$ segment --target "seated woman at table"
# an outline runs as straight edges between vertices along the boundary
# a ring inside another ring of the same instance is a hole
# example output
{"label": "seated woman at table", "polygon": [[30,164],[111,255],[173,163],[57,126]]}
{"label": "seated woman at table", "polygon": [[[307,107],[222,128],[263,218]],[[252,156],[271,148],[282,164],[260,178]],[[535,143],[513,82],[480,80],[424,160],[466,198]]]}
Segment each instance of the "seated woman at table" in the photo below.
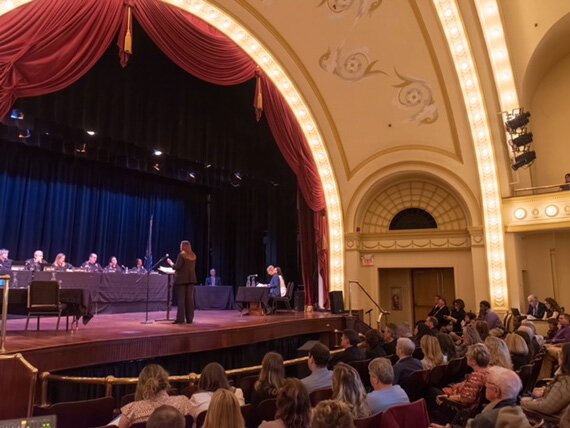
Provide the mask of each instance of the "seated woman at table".
{"label": "seated woman at table", "polygon": [[147,273],[147,271],[145,267],[144,268],[142,259],[138,258],[136,260],[136,264],[133,268],[129,270],[130,273],[134,273],[143,274]]}
{"label": "seated woman at table", "polygon": [[106,273],[123,273],[124,271],[122,267],[118,265],[118,263],[117,258],[114,256],[110,258],[110,260],[109,264],[105,267],[103,271]]}
{"label": "seated woman at table", "polygon": [[66,255],[63,253],[58,253],[56,256],[54,261],[52,265],[55,271],[60,272],[65,272],[65,271],[73,269],[73,266],[69,263],[66,262]]}

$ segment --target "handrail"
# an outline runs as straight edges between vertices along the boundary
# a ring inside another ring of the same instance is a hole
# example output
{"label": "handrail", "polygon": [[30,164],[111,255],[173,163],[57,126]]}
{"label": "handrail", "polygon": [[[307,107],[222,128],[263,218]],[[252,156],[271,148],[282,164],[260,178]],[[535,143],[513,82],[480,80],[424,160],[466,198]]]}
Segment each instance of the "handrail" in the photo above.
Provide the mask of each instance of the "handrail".
{"label": "handrail", "polygon": [[362,290],[372,303],[376,306],[379,311],[379,315],[377,320],[377,324],[379,331],[380,329],[381,323],[383,316],[391,314],[391,312],[384,309],[380,304],[375,301],[372,297],[361,284],[357,281],[353,280],[348,281],[349,287],[348,285],[349,303],[349,315],[352,316],[352,310],[351,287],[352,284],[356,284]]}
{"label": "handrail", "polygon": [[537,191],[548,190],[552,189],[551,192],[544,192],[547,193],[553,193],[557,191],[566,191],[568,186],[569,187],[570,187],[570,183],[566,182],[560,184],[558,184],[538,186],[523,188],[514,189],[514,192],[528,192],[528,191],[532,192]]}
{"label": "handrail", "polygon": [[[48,381],[68,382],[82,384],[105,385],[105,396],[112,396],[112,390],[114,385],[128,385],[137,384],[138,377],[121,378],[112,376],[99,377],[62,376],[43,371],[40,376],[41,388],[41,398],[40,405],[44,407],[50,405],[47,399],[48,387]],[[199,380],[201,374],[193,373],[186,375],[172,375],[168,377],[169,383],[181,383],[185,382],[194,383]],[[261,365],[226,370],[225,372],[228,377],[238,375],[248,374],[257,372],[261,370]],[[283,361],[284,366],[290,366],[299,364],[307,361],[309,357],[301,357]],[[333,355],[343,351],[343,349],[329,351]]]}

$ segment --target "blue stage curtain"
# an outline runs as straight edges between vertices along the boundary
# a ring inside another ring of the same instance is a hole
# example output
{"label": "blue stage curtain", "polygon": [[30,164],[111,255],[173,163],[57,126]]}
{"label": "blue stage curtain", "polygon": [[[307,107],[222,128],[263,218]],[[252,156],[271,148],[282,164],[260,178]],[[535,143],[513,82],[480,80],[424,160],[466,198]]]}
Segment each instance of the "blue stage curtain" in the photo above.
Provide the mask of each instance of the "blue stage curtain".
{"label": "blue stage curtain", "polygon": [[1,143],[0,148],[0,246],[10,249],[10,259],[21,260],[32,257],[34,249],[42,249],[48,262],[52,262],[58,251],[67,254],[67,261],[78,267],[92,251],[98,254],[101,265],[105,266],[112,255],[118,257],[120,263],[132,268],[136,257],[144,257],[150,216],[154,213],[153,250],[156,259],[167,252],[177,252],[181,239],[189,239],[197,249],[203,247],[202,236],[194,231],[204,225],[206,193],[199,189],[189,189],[181,183],[114,167],[8,143]]}

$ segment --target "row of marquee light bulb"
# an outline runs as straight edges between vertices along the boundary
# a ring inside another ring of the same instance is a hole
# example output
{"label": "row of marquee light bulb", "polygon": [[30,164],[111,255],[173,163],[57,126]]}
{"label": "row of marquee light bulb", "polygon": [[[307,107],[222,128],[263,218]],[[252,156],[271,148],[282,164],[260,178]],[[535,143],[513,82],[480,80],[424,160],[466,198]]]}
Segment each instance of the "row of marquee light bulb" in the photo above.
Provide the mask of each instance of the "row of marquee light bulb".
{"label": "row of marquee light bulb", "polygon": [[342,289],[343,277],[343,261],[342,250],[343,246],[342,215],[338,193],[329,158],[316,124],[305,102],[287,74],[267,50],[245,29],[232,18],[215,7],[202,0],[166,0],[166,2],[184,9],[220,29],[248,54],[263,70],[267,76],[271,79],[290,106],[302,129],[312,151],[322,182],[326,199],[329,224],[331,259],[331,289]]}
{"label": "row of marquee light bulb", "polygon": [[[560,209],[556,204],[551,204],[544,207],[544,214],[548,217],[556,217],[560,213]],[[514,218],[518,220],[524,220],[528,214],[527,209],[520,207],[514,210],[513,213]],[[536,218],[540,217],[542,211],[537,208],[531,209],[531,215]],[[570,215],[570,206],[564,206],[564,212],[568,215]]]}

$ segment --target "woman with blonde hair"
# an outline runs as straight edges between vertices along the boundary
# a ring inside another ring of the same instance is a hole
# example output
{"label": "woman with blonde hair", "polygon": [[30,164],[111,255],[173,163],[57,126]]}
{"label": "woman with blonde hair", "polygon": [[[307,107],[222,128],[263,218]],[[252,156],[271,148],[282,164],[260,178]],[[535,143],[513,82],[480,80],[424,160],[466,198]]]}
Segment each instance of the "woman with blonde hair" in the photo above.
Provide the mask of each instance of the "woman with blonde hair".
{"label": "woman with blonde hair", "polygon": [[275,416],[276,420],[268,422],[264,421],[258,428],[307,428],[311,420],[311,404],[307,390],[300,380],[293,378],[287,378],[277,394],[276,405],[276,412]]}
{"label": "woman with blonde hair", "polygon": [[245,428],[245,423],[241,413],[240,404],[234,393],[227,389],[222,389],[217,390],[212,396],[203,426],[203,428],[217,428],[221,427],[228,428]]}
{"label": "woman with blonde hair", "polygon": [[183,324],[185,323],[192,324],[194,315],[194,285],[198,284],[195,269],[197,257],[193,251],[189,241],[183,240],[180,244],[180,250],[175,263],[168,257],[166,261],[175,270],[174,279],[174,285],[177,295],[178,306],[175,324]]}
{"label": "woman with blonde hair", "polygon": [[420,342],[420,346],[423,353],[424,357],[421,361],[424,370],[433,368],[436,366],[444,364],[444,357],[438,339],[435,337],[426,335],[421,338]]}
{"label": "woman with blonde hair", "polygon": [[512,370],[513,366],[510,353],[505,341],[497,337],[492,336],[488,336],[485,340],[484,344],[488,348],[490,355],[490,366],[496,366],[501,367]]}
{"label": "woman with blonde hair", "polygon": [[133,424],[147,421],[154,410],[163,405],[169,405],[177,409],[184,415],[190,414],[190,400],[185,396],[169,396],[167,391],[170,387],[168,380],[168,373],[160,365],[150,364],[143,368],[139,376],[135,396],[135,401],[126,405],[121,408],[121,416],[118,424],[119,428],[127,428]]}
{"label": "woman with blonde hair", "polygon": [[370,416],[371,411],[367,401],[367,395],[359,374],[353,367],[345,363],[338,363],[333,370],[332,383],[332,399],[343,402],[348,405],[354,419],[360,419]]}
{"label": "woman with blonde hair", "polygon": [[511,333],[506,336],[505,341],[506,344],[510,353],[513,366],[513,370],[518,370],[522,366],[529,363],[530,359],[529,349],[525,339],[518,334],[514,333]]}
{"label": "woman with blonde hair", "polygon": [[243,392],[241,389],[230,386],[229,382],[226,376],[224,368],[218,363],[208,363],[201,372],[198,384],[198,391],[191,396],[190,401],[190,413],[196,421],[199,414],[209,409],[213,395],[217,391],[221,389],[227,390],[234,394],[240,406],[245,404]]}
{"label": "woman with blonde hair", "polygon": [[472,325],[468,325],[463,328],[463,334],[459,341],[457,349],[457,353],[459,357],[463,357],[466,353],[469,346],[477,344],[482,342],[481,338],[476,328]]}
{"label": "woman with blonde hair", "polygon": [[279,353],[273,352],[267,352],[262,361],[262,367],[258,379],[255,383],[251,398],[251,402],[255,407],[263,400],[276,397],[279,389],[283,384],[285,377],[285,371],[283,363],[283,358]]}

